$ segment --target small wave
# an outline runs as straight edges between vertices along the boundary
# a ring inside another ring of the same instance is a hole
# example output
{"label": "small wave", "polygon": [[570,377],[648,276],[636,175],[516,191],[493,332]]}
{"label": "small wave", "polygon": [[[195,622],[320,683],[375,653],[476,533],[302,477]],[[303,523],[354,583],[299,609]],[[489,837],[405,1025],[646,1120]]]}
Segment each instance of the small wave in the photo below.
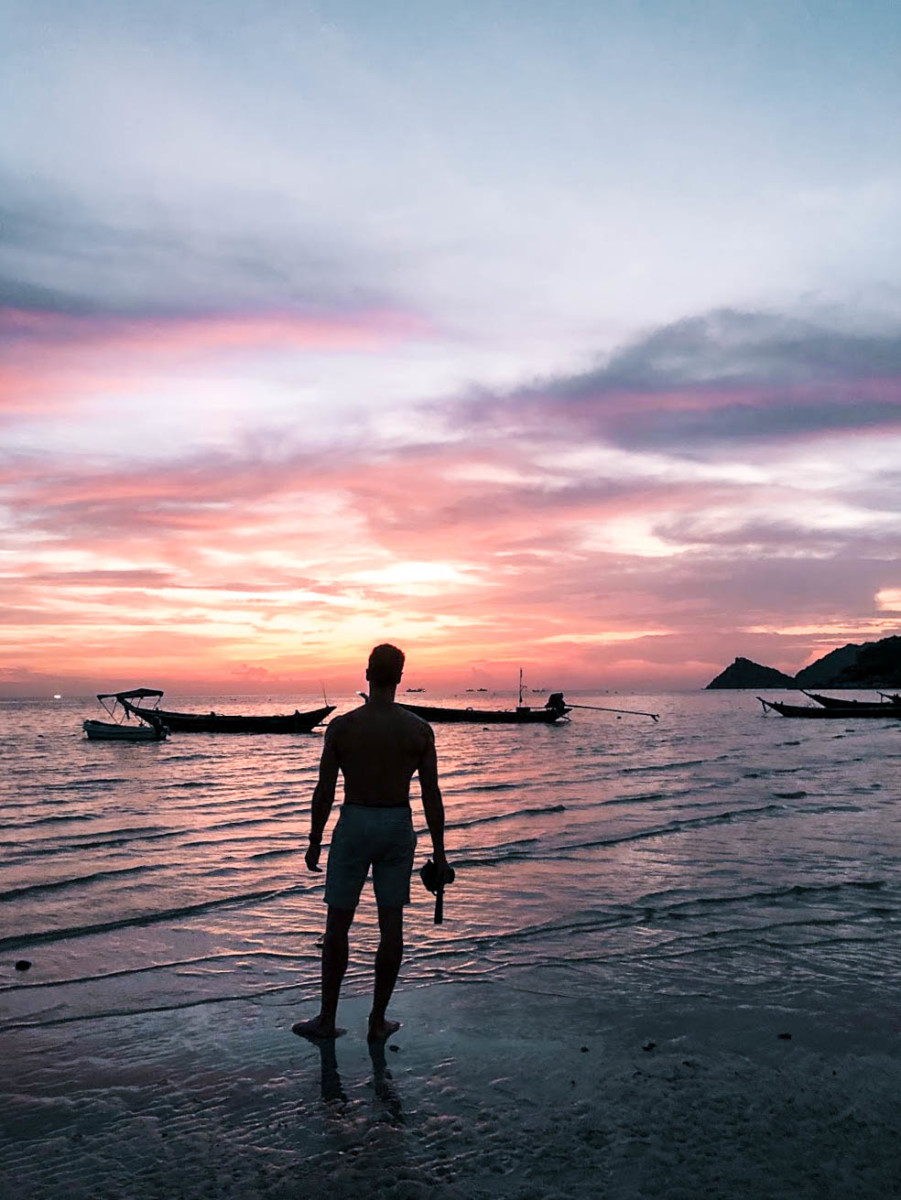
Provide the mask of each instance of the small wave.
{"label": "small wave", "polygon": [[732,755],[720,755],[709,758],[703,758],[688,760],[671,760],[661,763],[647,764],[639,766],[620,768],[618,774],[625,775],[668,771],[708,765],[715,762],[728,760]]}
{"label": "small wave", "polygon": [[295,963],[310,956],[308,951],[299,950],[291,953],[267,950],[248,950],[243,948],[232,952],[216,953],[183,959],[168,959],[143,966],[136,966],[75,976],[64,976],[52,979],[29,979],[27,983],[21,982],[0,985],[0,993],[19,991],[25,986],[30,991],[45,989],[64,988],[71,986],[96,983],[111,980],[172,971],[177,973],[184,968],[203,967],[237,960],[241,963],[249,960],[264,963]]}
{"label": "small wave", "polygon": [[[36,839],[30,842],[23,842],[19,851],[8,857],[6,861],[11,864],[34,860],[39,861],[51,856],[76,854],[85,850],[97,850],[114,849],[142,842],[159,841],[177,839],[195,831],[192,827],[190,830],[180,829],[154,833],[139,833],[135,836],[130,835],[130,831],[112,831],[110,836],[95,836],[92,840],[88,840],[89,835],[71,837],[65,844],[46,844],[47,839]],[[129,836],[123,836],[124,832],[129,832]]]}
{"label": "small wave", "polygon": [[[682,820],[622,835],[561,845],[541,855],[543,862],[556,858],[567,858],[574,852],[615,846],[683,833],[693,829],[729,823],[735,820],[783,812],[782,805],[772,804],[751,809],[732,810],[698,818]],[[529,839],[498,847],[491,852],[478,853],[473,857],[454,860],[456,865],[463,867],[478,866],[498,866],[510,861],[519,861],[532,855],[520,847],[537,844],[539,839]]]}
{"label": "small wave", "polygon": [[48,815],[24,821],[16,822],[4,821],[2,828],[29,829],[51,824],[78,821],[88,821],[101,818],[102,813],[82,812],[70,814],[61,813]]}
{"label": "small wave", "polygon": [[189,905],[126,917],[111,921],[39,931],[0,938],[0,953],[23,947],[79,938],[134,927],[142,927],[168,921],[184,919],[225,908],[234,907],[294,894],[301,894],[316,888],[300,885],[293,885],[286,888],[247,892]]}
{"label": "small wave", "polygon": [[804,799],[809,794],[804,790],[798,790],[800,791],[786,792],[775,792],[774,796],[779,799],[788,800]]}
{"label": "small wave", "polygon": [[133,781],[126,777],[88,777],[73,778],[60,783],[48,783],[42,784],[42,790],[46,792],[77,791],[97,787],[111,787],[125,784],[129,784]]}
{"label": "small wave", "polygon": [[511,811],[459,822],[449,823],[447,829],[464,829],[486,824],[507,820],[511,820],[526,816],[560,813],[566,811],[566,806],[561,804]]}
{"label": "small wave", "polygon": [[100,871],[82,876],[28,885],[0,892],[0,903],[27,896],[31,896],[87,885],[110,878],[136,875],[161,869],[161,866],[140,866]]}
{"label": "small wave", "polygon": [[738,818],[753,817],[782,811],[782,806],[774,804],[751,809],[732,810],[698,818],[682,820],[609,839],[598,839],[566,847],[567,850],[578,849],[587,849],[619,844],[682,833],[688,830],[731,822]]}
{"label": "small wave", "polygon": [[273,985],[236,994],[226,994],[202,997],[173,1003],[114,1009],[27,1021],[11,1022],[0,1027],[5,1032],[47,1028],[122,1017],[138,1017],[162,1013],[182,1011],[195,1008],[239,1001],[254,1001],[276,994],[299,990],[299,984],[294,983]]}

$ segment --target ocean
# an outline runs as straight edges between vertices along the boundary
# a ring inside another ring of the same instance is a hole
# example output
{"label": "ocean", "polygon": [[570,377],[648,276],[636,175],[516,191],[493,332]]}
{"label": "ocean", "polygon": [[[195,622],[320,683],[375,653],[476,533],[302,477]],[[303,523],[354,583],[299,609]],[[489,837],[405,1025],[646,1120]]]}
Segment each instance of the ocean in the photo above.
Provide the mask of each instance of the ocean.
{"label": "ocean", "polygon": [[[467,1019],[467,997],[495,997],[485,1010],[494,1035],[547,1020],[580,1022],[581,1035],[642,1019],[659,1042],[693,1014],[768,1015],[775,1039],[802,1016],[812,1045],[898,1037],[901,987],[901,882],[899,878],[901,721],[799,721],[763,714],[755,696],[741,691],[658,695],[571,695],[579,703],[658,712],[660,720],[578,709],[563,726],[435,726],[450,859],[458,871],[441,926],[432,922],[432,900],[414,875],[405,959],[392,1012],[406,1021],[404,1003],[432,1033],[436,1060]],[[152,1088],[179,1071],[179,1037],[192,1030],[193,1046],[214,1046],[218,1029],[264,1029],[298,1054],[306,1045],[286,1032],[294,1020],[316,1013],[324,876],[306,872],[302,855],[323,735],[174,735],[159,745],[88,742],[80,732],[83,718],[101,715],[95,702],[0,701],[4,772],[0,788],[0,1054],[24,1064],[0,1091],[0,1113],[18,1132],[0,1150],[22,1196],[78,1195],[71,1139],[57,1169],[45,1162],[72,1120],[84,1136],[122,1111],[93,1116],[99,1085],[89,1064],[100,1058],[139,1074],[142,1055],[154,1061]],[[377,932],[368,884],[352,934],[342,1013],[364,1020]],[[317,697],[166,696],[167,706],[204,711],[286,711],[317,707]],[[510,706],[510,696],[427,696],[416,702]],[[283,1148],[263,1152],[273,1194],[292,1195],[273,1160],[283,1164]],[[419,867],[430,845],[414,782]],[[451,1186],[458,1177],[433,1175],[431,1186]],[[148,1029],[169,1049],[147,1049]],[[441,1012],[424,1000],[452,996]]]}

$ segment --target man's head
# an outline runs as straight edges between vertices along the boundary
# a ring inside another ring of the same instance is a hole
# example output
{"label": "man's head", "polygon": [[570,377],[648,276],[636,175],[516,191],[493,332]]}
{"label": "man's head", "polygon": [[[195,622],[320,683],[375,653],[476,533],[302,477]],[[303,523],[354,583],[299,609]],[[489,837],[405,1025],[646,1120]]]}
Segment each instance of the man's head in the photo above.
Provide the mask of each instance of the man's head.
{"label": "man's head", "polygon": [[365,678],[372,684],[378,686],[396,686],[401,681],[405,660],[405,655],[401,650],[391,644],[382,644],[375,647],[370,654]]}

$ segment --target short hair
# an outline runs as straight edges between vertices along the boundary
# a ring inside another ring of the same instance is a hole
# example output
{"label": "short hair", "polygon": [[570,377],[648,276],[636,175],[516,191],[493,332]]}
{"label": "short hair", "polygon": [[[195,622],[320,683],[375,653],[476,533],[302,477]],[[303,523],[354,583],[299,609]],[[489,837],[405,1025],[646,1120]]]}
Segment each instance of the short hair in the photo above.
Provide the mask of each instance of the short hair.
{"label": "short hair", "polygon": [[366,677],[369,682],[380,686],[398,685],[402,676],[405,660],[405,655],[400,649],[390,644],[382,644],[375,647],[370,654],[366,673]]}

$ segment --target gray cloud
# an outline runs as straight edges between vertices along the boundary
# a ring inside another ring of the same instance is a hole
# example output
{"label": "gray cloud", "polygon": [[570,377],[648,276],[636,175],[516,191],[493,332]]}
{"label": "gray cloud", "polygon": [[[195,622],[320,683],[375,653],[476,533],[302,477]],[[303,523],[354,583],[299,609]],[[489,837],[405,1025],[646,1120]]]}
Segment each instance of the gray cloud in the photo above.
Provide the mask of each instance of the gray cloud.
{"label": "gray cloud", "polygon": [[868,335],[824,328],[811,322],[789,316],[723,309],[670,324],[616,353],[602,370],[573,380],[574,394],[590,394],[598,383],[605,390],[620,388],[666,390],[686,386],[702,386],[822,383],[831,379],[854,379],[901,372],[901,333]]}
{"label": "gray cloud", "polygon": [[791,316],[721,310],[658,329],[613,354],[604,365],[583,373],[537,381],[504,396],[470,398],[462,405],[468,419],[501,422],[508,427],[542,431],[544,436],[569,440],[576,434],[630,449],[704,454],[726,444],[797,438],[901,424],[901,328],[870,333],[826,326]]}
{"label": "gray cloud", "polygon": [[222,211],[189,212],[138,200],[114,212],[89,206],[69,196],[38,185],[26,187],[0,177],[4,199],[0,204],[0,305],[54,314],[135,318],[229,312],[293,311],[313,315],[351,314],[375,308],[401,307],[380,283],[385,274],[375,255],[342,236],[340,247],[329,231],[285,208],[284,202],[262,196],[239,217]]}

